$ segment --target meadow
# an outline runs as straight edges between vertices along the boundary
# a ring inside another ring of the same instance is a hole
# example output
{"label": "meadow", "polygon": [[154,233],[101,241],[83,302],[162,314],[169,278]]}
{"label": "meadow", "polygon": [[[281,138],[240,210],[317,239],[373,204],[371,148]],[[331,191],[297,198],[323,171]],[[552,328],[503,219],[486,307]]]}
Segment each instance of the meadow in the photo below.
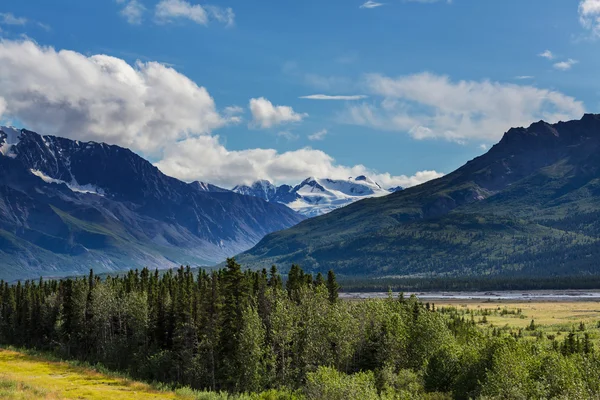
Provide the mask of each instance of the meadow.
{"label": "meadow", "polygon": [[109,371],[100,366],[96,367],[75,361],[60,361],[49,353],[39,353],[28,350],[11,348],[0,348],[0,398],[16,400],[60,400],[65,399],[110,400],[170,400],[259,400],[296,399],[296,395],[272,391],[264,392],[260,394],[244,394],[234,395],[221,392],[198,391],[187,388],[172,389],[165,385],[144,383],[130,379],[121,374]]}
{"label": "meadow", "polygon": [[469,318],[473,317],[479,327],[483,329],[497,329],[507,332],[520,333],[524,337],[535,337],[541,332],[547,336],[558,338],[566,333],[574,331],[579,332],[585,331],[589,334],[591,339],[596,343],[600,342],[600,302],[594,301],[569,300],[565,301],[504,301],[458,300],[456,301],[444,301],[435,305],[442,310],[455,308],[462,314]]}
{"label": "meadow", "polygon": [[53,361],[11,349],[0,349],[0,398],[7,399],[105,399],[126,400],[149,399],[187,399],[194,398],[185,394],[180,395],[174,392],[158,390],[147,384],[133,381],[111,374],[103,374],[93,369],[75,365],[67,362]]}

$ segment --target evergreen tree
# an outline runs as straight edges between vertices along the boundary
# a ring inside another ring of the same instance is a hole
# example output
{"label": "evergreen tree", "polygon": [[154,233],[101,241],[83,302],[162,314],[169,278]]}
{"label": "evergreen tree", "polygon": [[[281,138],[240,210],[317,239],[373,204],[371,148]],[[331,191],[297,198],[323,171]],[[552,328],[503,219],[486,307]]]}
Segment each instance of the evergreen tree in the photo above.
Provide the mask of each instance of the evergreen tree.
{"label": "evergreen tree", "polygon": [[337,302],[338,298],[339,286],[336,280],[335,274],[333,270],[329,270],[328,273],[327,283],[327,287],[329,295],[329,300],[332,304],[333,303]]}

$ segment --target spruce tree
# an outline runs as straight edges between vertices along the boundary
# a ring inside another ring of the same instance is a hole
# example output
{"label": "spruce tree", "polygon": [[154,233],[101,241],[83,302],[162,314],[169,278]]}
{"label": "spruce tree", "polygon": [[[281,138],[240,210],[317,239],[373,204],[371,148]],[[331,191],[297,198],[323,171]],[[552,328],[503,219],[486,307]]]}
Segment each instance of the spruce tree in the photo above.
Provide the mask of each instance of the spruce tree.
{"label": "spruce tree", "polygon": [[336,278],[335,274],[333,270],[329,270],[328,273],[327,283],[327,287],[329,295],[329,300],[332,304],[333,303],[337,302],[338,298],[339,286],[336,280]]}

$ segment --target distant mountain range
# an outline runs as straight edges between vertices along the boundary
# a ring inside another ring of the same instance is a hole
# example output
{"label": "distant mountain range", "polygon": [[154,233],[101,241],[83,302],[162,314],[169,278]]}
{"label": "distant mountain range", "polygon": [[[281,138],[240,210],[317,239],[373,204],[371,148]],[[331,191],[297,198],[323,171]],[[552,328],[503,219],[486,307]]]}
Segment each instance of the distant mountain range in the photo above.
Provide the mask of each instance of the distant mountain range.
{"label": "distant mountain range", "polygon": [[325,214],[336,209],[366,198],[386,196],[403,188],[397,187],[390,189],[385,189],[366,176],[357,176],[359,177],[339,180],[309,177],[296,186],[285,185],[277,186],[266,180],[260,180],[249,186],[245,185],[239,185],[233,188],[234,192],[259,198],[272,202],[284,204],[301,214],[308,217],[312,217]]}
{"label": "distant mountain range", "polygon": [[322,216],[307,220],[289,229],[268,235],[256,246],[238,257],[238,261],[245,265],[263,267],[274,263],[286,268],[295,262],[310,271],[324,271],[334,267],[337,273],[352,276],[438,276],[499,274],[529,276],[550,276],[600,273],[600,122],[600,115],[586,114],[581,120],[551,124],[541,121],[526,128],[514,128],[505,133],[501,141],[484,154],[444,177],[387,196],[362,200]]}
{"label": "distant mountain range", "polygon": [[0,131],[0,278],[7,279],[85,273],[90,267],[99,272],[148,266],[161,268],[177,266],[181,264],[204,265],[214,264],[253,246],[266,234],[295,225],[305,218],[283,205],[240,194],[203,182],[186,183],[165,175],[147,161],[127,149],[102,143],[76,141],[53,136],[42,136],[31,131],[2,127]]}

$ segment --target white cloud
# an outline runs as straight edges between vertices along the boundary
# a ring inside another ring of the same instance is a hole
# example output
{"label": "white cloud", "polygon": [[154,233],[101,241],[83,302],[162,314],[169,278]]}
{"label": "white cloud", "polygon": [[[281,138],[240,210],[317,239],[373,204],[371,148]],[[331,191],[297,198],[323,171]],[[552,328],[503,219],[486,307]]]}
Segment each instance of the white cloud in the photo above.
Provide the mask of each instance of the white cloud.
{"label": "white cloud", "polygon": [[568,60],[560,62],[558,62],[553,65],[555,69],[561,70],[562,71],[566,71],[571,69],[574,65],[578,63],[578,60],[569,59]]}
{"label": "white cloud", "polygon": [[281,131],[277,133],[277,136],[280,137],[284,138],[287,140],[294,140],[298,139],[298,135],[295,134],[289,131]]}
{"label": "white cloud", "polygon": [[0,42],[0,96],[6,100],[6,117],[11,117],[24,123],[28,128],[46,133],[86,140],[104,141],[130,147],[137,151],[151,152],[159,150],[167,143],[196,134],[206,134],[230,121],[219,114],[208,91],[173,69],[156,62],[138,62],[133,66],[120,59],[104,55],[87,56],[76,52],[64,50],[57,51],[50,47],[42,47],[31,41],[5,41]]}
{"label": "white cloud", "polygon": [[347,100],[345,101],[359,100],[367,98],[369,96],[363,95],[330,95],[320,94],[316,94],[314,95],[303,96],[299,97],[302,99],[321,100]]}
{"label": "white cloud", "polygon": [[9,25],[25,25],[28,21],[26,18],[22,17],[16,17],[11,13],[0,13],[0,24]]}
{"label": "white cloud", "polygon": [[312,141],[318,141],[323,140],[328,133],[328,131],[326,128],[308,136],[308,139]]}
{"label": "white cloud", "polygon": [[141,4],[139,0],[117,0],[117,3],[121,4],[125,4],[120,13],[130,24],[137,25],[141,24],[142,20],[143,13],[146,11],[145,7]]}
{"label": "white cloud", "polygon": [[48,32],[52,30],[52,29],[50,25],[39,22],[37,22],[37,25],[44,30]]}
{"label": "white cloud", "polygon": [[360,8],[370,9],[382,6],[384,5],[383,3],[379,3],[372,0],[368,0],[359,7]]}
{"label": "white cloud", "polygon": [[579,4],[579,11],[580,21],[583,26],[591,32],[593,36],[600,37],[600,0],[581,0]]}
{"label": "white cloud", "polygon": [[223,8],[216,6],[208,5],[203,6],[208,12],[212,19],[213,19],[224,24],[228,27],[235,25],[235,14],[232,8]]}
{"label": "white cloud", "polygon": [[[17,17],[11,13],[0,13],[0,25],[5,25],[22,26],[26,25],[33,24],[47,31],[51,30],[50,26],[46,24],[28,19],[24,17]],[[0,27],[0,33],[2,30]]]}
{"label": "white cloud", "polygon": [[[133,66],[120,59],[104,55],[86,56],[76,52],[43,47],[31,41],[0,41],[0,117],[17,120],[31,130],[82,140],[96,140],[125,146],[146,154],[153,153],[161,160],[157,164],[165,173],[187,181],[199,179],[226,186],[263,178],[282,183],[294,183],[309,176],[343,178],[350,176],[368,175],[385,186],[412,186],[442,175],[434,171],[421,171],[412,176],[393,176],[387,173],[378,173],[362,165],[350,166],[338,165],[332,157],[321,151],[307,148],[281,153],[273,149],[227,150],[217,136],[211,136],[212,131],[228,123],[238,122],[243,109],[235,106],[224,108],[222,115],[217,111],[213,100],[206,90],[173,69],[156,62],[138,62]],[[251,100],[251,110],[259,125],[270,125],[301,120],[306,114],[297,114],[289,107],[272,105],[268,100],[261,98]]]}
{"label": "white cloud", "polygon": [[6,102],[4,98],[2,97],[0,97],[0,122],[3,118],[3,115],[6,109]]}
{"label": "white cloud", "polygon": [[263,97],[250,99],[249,108],[253,117],[252,126],[265,129],[286,123],[299,122],[309,115],[307,114],[296,113],[290,106],[274,106],[270,101]]}
{"label": "white cloud", "polygon": [[541,89],[527,85],[508,84],[488,81],[451,81],[448,77],[427,73],[404,76],[395,79],[380,75],[368,75],[365,83],[373,94],[383,96],[383,101],[379,104],[361,104],[349,107],[341,121],[384,129],[408,132],[416,139],[442,138],[459,143],[463,143],[470,140],[497,140],[510,127],[525,126],[536,120],[543,119],[549,122],[579,118],[585,111],[583,103],[556,91]]}
{"label": "white cloud", "polygon": [[223,114],[230,123],[235,124],[242,122],[242,118],[241,114],[243,114],[245,110],[241,107],[237,106],[229,106],[223,109]]}
{"label": "white cloud", "polygon": [[162,0],[156,5],[155,16],[159,23],[167,23],[175,21],[177,19],[187,19],[202,25],[206,25],[212,20],[223,23],[227,26],[232,26],[235,21],[235,14],[231,8],[222,8],[217,6],[209,5],[192,4],[184,0]]}
{"label": "white cloud", "polygon": [[182,0],[163,0],[157,4],[155,14],[158,20],[162,22],[170,22],[174,19],[179,18],[185,18],[202,25],[206,25],[208,22],[208,14],[204,8],[200,5],[192,5],[186,1]]}
{"label": "white cloud", "polygon": [[528,80],[536,78],[534,76],[526,75],[522,75],[520,76],[516,76],[515,79],[518,80]]}
{"label": "white cloud", "polygon": [[545,51],[537,55],[540,57],[546,58],[546,59],[550,60],[554,59],[555,56],[554,55],[550,50],[545,50]]}
{"label": "white cloud", "polygon": [[421,171],[412,176],[393,176],[387,173],[378,173],[362,165],[350,166],[338,165],[332,157],[322,151],[307,148],[281,153],[273,149],[250,149],[238,151],[229,151],[219,141],[219,136],[201,136],[175,143],[165,149],[164,158],[155,165],[165,173],[186,181],[202,180],[228,187],[241,183],[248,184],[258,179],[267,179],[275,183],[295,183],[309,176],[324,177],[336,179],[345,179],[350,176],[367,175],[385,187],[402,186],[407,188],[444,175],[435,171]]}

